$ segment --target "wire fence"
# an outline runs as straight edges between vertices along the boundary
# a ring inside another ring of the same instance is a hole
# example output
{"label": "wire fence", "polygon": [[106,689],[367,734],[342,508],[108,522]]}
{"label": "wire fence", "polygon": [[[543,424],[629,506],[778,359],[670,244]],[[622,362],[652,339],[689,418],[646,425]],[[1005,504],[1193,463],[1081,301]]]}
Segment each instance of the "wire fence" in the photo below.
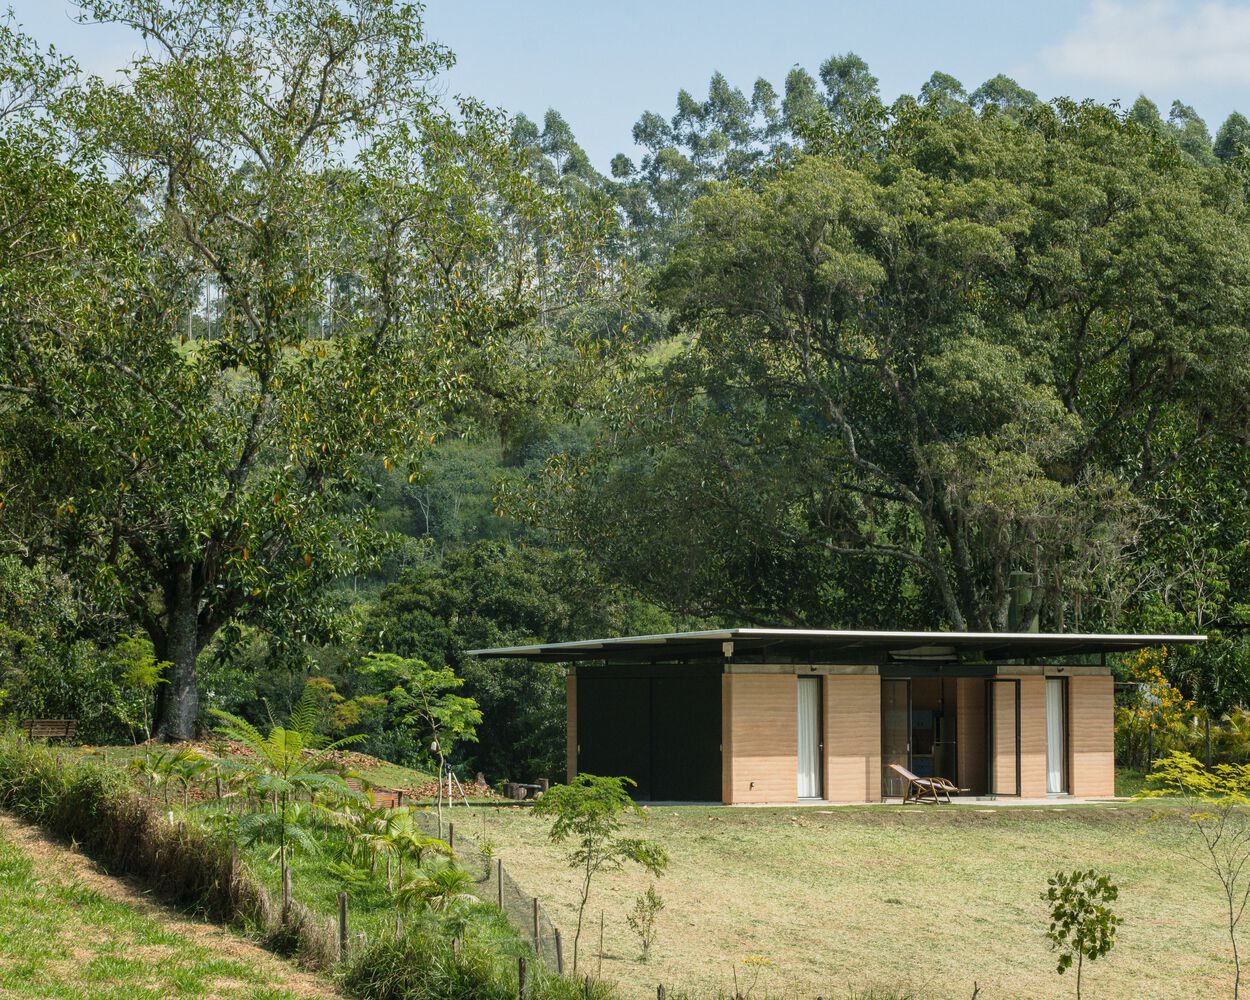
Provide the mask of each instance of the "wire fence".
{"label": "wire fence", "polygon": [[517,932],[532,944],[536,953],[549,969],[561,973],[565,970],[564,940],[559,929],[538,897],[526,892],[507,869],[503,859],[495,856],[493,850],[484,850],[478,842],[463,832],[467,823],[456,823],[459,806],[446,809],[441,826],[436,812],[423,810],[414,813],[429,835],[442,837],[451,843],[463,868],[475,877],[473,892],[485,901],[498,905]]}

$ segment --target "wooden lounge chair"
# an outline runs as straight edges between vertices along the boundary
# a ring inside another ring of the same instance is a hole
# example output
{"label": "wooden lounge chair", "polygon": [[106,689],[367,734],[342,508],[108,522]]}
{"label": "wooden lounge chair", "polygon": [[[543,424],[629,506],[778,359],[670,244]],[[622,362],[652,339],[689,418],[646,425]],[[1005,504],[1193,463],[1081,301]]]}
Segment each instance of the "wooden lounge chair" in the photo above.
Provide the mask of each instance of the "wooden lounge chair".
{"label": "wooden lounge chair", "polygon": [[938,805],[943,801],[949,804],[951,794],[967,793],[969,789],[958,787],[948,779],[936,776],[930,777],[920,777],[901,765],[890,763],[889,766],[908,782],[904,797],[903,803],[928,801]]}

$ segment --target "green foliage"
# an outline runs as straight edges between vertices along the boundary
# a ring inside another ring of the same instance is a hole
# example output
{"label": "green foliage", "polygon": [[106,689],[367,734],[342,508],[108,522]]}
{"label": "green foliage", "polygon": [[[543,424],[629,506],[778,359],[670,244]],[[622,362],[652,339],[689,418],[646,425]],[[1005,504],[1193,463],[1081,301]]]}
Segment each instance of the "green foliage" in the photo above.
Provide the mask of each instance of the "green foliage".
{"label": "green foliage", "polygon": [[[471,405],[484,386],[491,401],[510,398],[513,362],[550,371],[549,332],[573,358],[577,330],[531,325],[541,309],[557,308],[570,281],[584,298],[595,290],[594,263],[581,257],[581,225],[516,162],[502,117],[467,99],[448,110],[436,105],[427,81],[451,63],[449,53],[423,38],[418,8],[392,0],[368,0],[345,10],[333,0],[272,0],[243,4],[89,0],[83,19],[131,28],[148,42],[123,74],[67,84],[39,111],[0,119],[0,189],[8,236],[30,250],[0,262],[0,360],[4,449],[0,494],[13,534],[150,635],[158,658],[174,665],[157,694],[157,728],[165,738],[190,738],[198,719],[196,657],[219,630],[243,620],[284,638],[334,635],[339,620],[326,594],[331,582],[376,563],[387,540],[374,529],[371,472],[376,462],[413,476],[449,416]],[[542,272],[527,248],[537,235],[549,246]],[[588,369],[595,345],[585,342],[580,357]]]}
{"label": "green foliage", "polygon": [[[482,541],[447,553],[440,562],[423,564],[405,572],[384,589],[361,630],[367,640],[404,657],[414,657],[434,667],[451,666],[464,680],[463,694],[479,704],[484,718],[476,727],[478,742],[448,755],[471,772],[480,770],[492,778],[529,779],[563,773],[565,741],[565,681],[559,665],[527,662],[485,662],[463,655],[469,649],[598,636],[663,632],[688,623],[674,619],[602,574],[593,560],[573,549]],[[387,714],[372,727],[369,748],[393,759],[408,759],[415,750],[401,744]],[[358,673],[335,678],[343,692],[365,692]]]}
{"label": "green foliage", "polygon": [[538,495],[510,498],[510,509],[534,522],[554,521],[619,576],[667,607],[756,621],[887,626],[923,620],[956,628],[1005,629],[1020,578],[1030,585],[1019,619],[1057,630],[1116,620],[1139,589],[1131,560],[1147,573],[1154,553],[1134,548],[1164,484],[1181,465],[1198,466],[1237,448],[1250,381],[1242,316],[1250,299],[1245,187],[1228,172],[1211,172],[1179,153],[1173,141],[1092,104],[1033,105],[1000,81],[990,102],[1009,114],[899,104],[851,156],[842,132],[752,184],[719,189],[692,205],[688,225],[654,285],[680,339],[677,358],[640,370],[598,449],[554,458]]}
{"label": "green foliage", "polygon": [[441,827],[441,814],[447,759],[458,743],[476,739],[476,727],[482,720],[482,713],[473,699],[454,693],[465,683],[449,667],[431,668],[418,659],[400,657],[395,653],[375,653],[367,654],[360,668],[362,673],[382,678],[391,686],[387,698],[398,725],[412,729],[429,741],[430,752],[438,765],[438,789],[437,798]]}
{"label": "green foliage", "polygon": [[585,911],[594,879],[600,872],[620,870],[626,862],[634,862],[655,876],[661,875],[668,865],[668,855],[662,845],[639,838],[619,836],[626,816],[645,817],[645,813],[631,798],[627,787],[636,784],[629,778],[578,774],[570,783],[552,786],[534,805],[535,815],[552,819],[548,837],[554,845],[569,843],[567,860],[570,867],[580,871],[581,887],[577,926],[573,944],[573,972],[577,971],[578,949]]}
{"label": "green foliage", "polygon": [[[368,946],[354,953],[343,973],[343,985],[351,995],[377,1000],[445,1000],[451,998],[482,1000],[514,1000],[517,994],[516,956],[527,956],[527,996],[537,1000],[586,1000],[584,983],[550,973],[525,944],[519,941],[502,914],[495,910],[489,918],[482,921],[456,945],[438,926],[416,921],[399,936],[383,934],[372,937]],[[591,985],[590,1000],[609,1000],[615,994],[609,984],[596,982]]]}
{"label": "green foliage", "polygon": [[1188,753],[1174,751],[1156,762],[1148,778],[1148,788],[1142,796],[1176,795],[1183,798],[1199,845],[1192,856],[1195,862],[1216,878],[1220,886],[1235,972],[1234,997],[1240,996],[1242,965],[1237,933],[1250,898],[1250,763],[1223,763],[1207,769]]}
{"label": "green foliage", "polygon": [[1087,871],[1059,872],[1047,880],[1048,887],[1041,897],[1049,906],[1050,925],[1046,935],[1052,946],[1059,954],[1057,970],[1062,975],[1076,962],[1076,997],[1081,997],[1081,979],[1084,960],[1094,961],[1107,955],[1115,944],[1117,928],[1121,922],[1109,905],[1117,900],[1119,891],[1108,875],[1092,869]]}
{"label": "green foliage", "polygon": [[166,682],[164,674],[172,666],[168,662],[156,660],[150,638],[136,634],[126,636],[111,650],[110,655],[114,668],[118,670],[121,683],[136,694],[140,704],[143,736],[145,740],[151,739],[151,728],[149,724],[149,701],[159,685]]}
{"label": "green foliage", "polygon": [[341,799],[352,797],[341,768],[331,756],[336,750],[361,741],[361,736],[349,736],[327,744],[317,733],[319,706],[314,692],[307,688],[285,727],[272,724],[267,735],[242,718],[218,709],[211,710],[222,722],[217,731],[223,736],[243,745],[248,754],[221,762],[220,768],[237,776],[247,791],[252,809],[238,821],[234,834],[244,843],[274,843],[285,883],[292,851],[317,851],[317,843],[306,830],[315,815],[323,808],[317,797],[329,794]]}

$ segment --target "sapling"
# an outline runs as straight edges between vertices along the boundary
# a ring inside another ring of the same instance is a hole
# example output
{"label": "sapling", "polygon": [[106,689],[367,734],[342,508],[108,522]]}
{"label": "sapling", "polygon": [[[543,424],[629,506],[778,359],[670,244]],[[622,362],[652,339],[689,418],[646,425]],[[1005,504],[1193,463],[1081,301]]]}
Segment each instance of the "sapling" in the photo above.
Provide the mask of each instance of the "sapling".
{"label": "sapling", "polygon": [[577,972],[578,950],[586,908],[595,876],[600,872],[619,870],[627,862],[637,863],[657,878],[667,867],[669,855],[661,845],[647,840],[618,836],[626,816],[645,817],[645,813],[630,797],[627,787],[637,784],[629,778],[578,774],[569,784],[553,786],[537,800],[534,809],[535,815],[552,818],[549,838],[553,844],[573,843],[567,854],[568,866],[581,871],[581,881],[577,923],[573,945],[573,972]]}
{"label": "sapling", "polygon": [[1087,871],[1058,872],[1047,881],[1048,888],[1041,896],[1049,905],[1050,924],[1046,935],[1053,949],[1059,952],[1057,972],[1063,974],[1076,963],[1076,998],[1080,999],[1083,966],[1084,960],[1094,961],[1106,955],[1114,946],[1119,919],[1108,906],[1118,898],[1118,888],[1107,875],[1092,869]]}

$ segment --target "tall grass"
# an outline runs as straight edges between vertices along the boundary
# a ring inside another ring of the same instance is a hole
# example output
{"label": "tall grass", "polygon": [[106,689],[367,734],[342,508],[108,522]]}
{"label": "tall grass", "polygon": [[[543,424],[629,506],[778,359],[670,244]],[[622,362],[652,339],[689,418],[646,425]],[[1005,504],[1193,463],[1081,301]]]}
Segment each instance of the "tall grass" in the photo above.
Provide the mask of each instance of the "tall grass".
{"label": "tall grass", "polygon": [[304,907],[293,907],[285,924],[270,894],[244,869],[233,867],[230,845],[196,825],[176,820],[137,793],[124,774],[74,754],[31,743],[11,733],[0,734],[0,806],[72,842],[112,873],[139,876],[161,900],[221,922],[243,923],[273,949],[296,957],[305,967],[330,968],[338,957],[330,928]]}

